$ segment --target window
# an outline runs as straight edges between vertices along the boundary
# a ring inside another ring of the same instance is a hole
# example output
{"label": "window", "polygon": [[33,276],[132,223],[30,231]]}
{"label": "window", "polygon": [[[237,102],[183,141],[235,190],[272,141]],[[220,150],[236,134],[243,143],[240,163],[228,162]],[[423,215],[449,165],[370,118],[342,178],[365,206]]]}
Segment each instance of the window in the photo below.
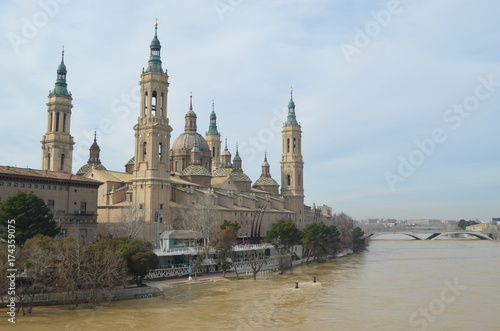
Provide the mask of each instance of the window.
{"label": "window", "polygon": [[59,122],[60,114],[58,111],[56,114],[56,126],[55,130],[56,132],[59,131]]}
{"label": "window", "polygon": [[153,91],[152,95],[151,110],[152,116],[156,116],[156,112],[157,96],[157,92],[155,91]]}
{"label": "window", "polygon": [[144,115],[147,116],[148,102],[148,92],[145,93],[144,102]]}
{"label": "window", "polygon": [[27,188],[31,188],[32,186],[32,184],[27,184]]}
{"label": "window", "polygon": [[85,212],[86,214],[86,206],[87,206],[86,202],[81,202],[80,205],[80,213],[84,214]]}
{"label": "window", "polygon": [[3,186],[5,184],[2,182],[0,182],[0,186]]}
{"label": "window", "polygon": [[139,209],[143,209],[144,207],[142,203],[140,204],[139,205]]}
{"label": "window", "polygon": [[61,159],[60,170],[64,170],[64,166],[65,156],[64,154],[61,154]]}
{"label": "window", "polygon": [[38,189],[38,184],[34,184],[34,188],[37,189]]}
{"label": "window", "polygon": [[47,185],[46,189],[49,190],[51,189],[51,186],[49,185]]}
{"label": "window", "polygon": [[163,204],[160,204],[160,205],[159,209],[162,210],[163,210]]}
{"label": "window", "polygon": [[53,200],[48,200],[47,205],[52,211],[54,209],[55,201]]}
{"label": "window", "polygon": [[162,143],[159,143],[158,151],[159,155],[159,160],[162,161],[163,159],[163,147]]}
{"label": "window", "polygon": [[161,93],[160,98],[160,116],[164,116],[163,109],[163,93]]}
{"label": "window", "polygon": [[16,183],[18,182],[14,183],[13,187],[14,185],[14,187],[18,187],[18,183]]}
{"label": "window", "polygon": [[297,152],[297,143],[296,138],[293,138],[293,152]]}
{"label": "window", "polygon": [[10,184],[12,183],[8,182],[7,181],[6,186],[10,187],[12,185]]}
{"label": "window", "polygon": [[53,186],[53,190],[57,190],[57,186]]}
{"label": "window", "polygon": [[66,130],[66,123],[67,115],[65,112],[63,115],[63,127],[62,132],[65,132]]}
{"label": "window", "polygon": [[61,186],[59,186],[59,190],[62,190],[64,188]]}
{"label": "window", "polygon": [[286,141],[286,152],[289,153],[290,153],[290,138],[287,138]]}
{"label": "window", "polygon": [[146,161],[147,149],[147,142],[144,142],[143,145],[143,156],[142,161]]}
{"label": "window", "polygon": [[25,186],[25,184],[23,183],[21,183],[20,187],[24,188]]}
{"label": "window", "polygon": [[289,175],[287,175],[287,185],[290,186],[291,184],[291,176]]}

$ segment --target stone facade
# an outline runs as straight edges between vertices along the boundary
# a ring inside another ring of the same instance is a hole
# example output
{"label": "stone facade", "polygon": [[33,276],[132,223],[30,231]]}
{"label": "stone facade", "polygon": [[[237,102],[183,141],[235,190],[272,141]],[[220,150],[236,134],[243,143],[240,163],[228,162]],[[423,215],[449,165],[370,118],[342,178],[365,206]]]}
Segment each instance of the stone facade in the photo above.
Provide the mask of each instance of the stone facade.
{"label": "stone facade", "polygon": [[97,232],[97,193],[100,182],[90,179],[62,172],[56,172],[45,170],[37,170],[26,168],[21,168],[6,166],[0,166],[0,201],[20,191],[32,192],[46,202],[60,226],[62,236],[69,235],[79,238],[86,241],[92,241],[96,240]]}

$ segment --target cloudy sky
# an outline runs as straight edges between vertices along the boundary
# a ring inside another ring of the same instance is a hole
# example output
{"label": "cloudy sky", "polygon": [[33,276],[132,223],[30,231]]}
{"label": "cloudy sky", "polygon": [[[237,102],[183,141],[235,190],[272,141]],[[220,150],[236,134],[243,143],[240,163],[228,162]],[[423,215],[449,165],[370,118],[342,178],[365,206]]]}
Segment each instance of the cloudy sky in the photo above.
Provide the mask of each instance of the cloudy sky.
{"label": "cloudy sky", "polygon": [[124,165],[133,155],[133,128],[138,116],[138,83],[142,69],[146,67],[156,17],[163,64],[170,77],[168,114],[172,128],[172,142],[182,131],[191,91],[200,134],[206,133],[213,98],[219,128],[233,155],[238,142],[245,172],[255,181],[260,175],[260,167],[266,150],[273,177],[280,181],[281,124],[284,120],[292,86],[297,116],[303,131],[304,180],[307,204],[327,204],[356,218],[381,217],[404,219],[425,218],[490,220],[500,216],[500,42],[498,37],[500,2],[492,0],[473,1],[469,0],[370,1],[360,0],[214,0],[160,1],[0,0],[0,86],[1,138],[0,165],[40,168],[41,158],[40,140],[46,129],[46,106],[48,91],[53,89],[63,44],[65,49],[68,87],[73,95],[72,134],[75,139],[73,172],[84,164],[96,128],[103,163],[108,169],[122,171]]}

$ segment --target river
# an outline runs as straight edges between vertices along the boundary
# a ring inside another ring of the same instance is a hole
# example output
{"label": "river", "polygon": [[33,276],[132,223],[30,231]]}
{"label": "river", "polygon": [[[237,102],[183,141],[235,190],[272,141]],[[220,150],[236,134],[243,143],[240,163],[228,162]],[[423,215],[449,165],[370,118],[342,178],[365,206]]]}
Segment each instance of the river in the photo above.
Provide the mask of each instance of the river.
{"label": "river", "polygon": [[[12,329],[27,330],[212,330],[475,330],[500,330],[500,243],[496,241],[474,240],[444,240],[428,241],[406,240],[373,240],[367,252],[319,264],[299,266],[286,275],[263,276],[257,279],[195,283],[165,287],[165,296],[115,302],[90,310],[72,310],[62,307],[35,307],[32,316],[18,316]],[[2,330],[8,322],[5,314],[0,324]],[[312,277],[316,277],[317,282],[313,284]],[[295,282],[299,282],[299,288],[295,288]]]}

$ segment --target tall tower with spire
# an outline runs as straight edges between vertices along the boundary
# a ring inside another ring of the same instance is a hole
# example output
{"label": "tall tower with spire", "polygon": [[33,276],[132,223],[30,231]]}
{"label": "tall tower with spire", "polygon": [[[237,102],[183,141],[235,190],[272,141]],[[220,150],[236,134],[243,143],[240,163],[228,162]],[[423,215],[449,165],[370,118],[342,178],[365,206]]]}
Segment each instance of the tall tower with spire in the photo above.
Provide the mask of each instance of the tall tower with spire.
{"label": "tall tower with spire", "polygon": [[210,115],[210,122],[208,131],[206,133],[206,140],[209,146],[212,158],[212,168],[215,169],[219,168],[220,164],[221,152],[221,139],[220,132],[218,132],[217,125],[216,121],[217,119],[214,109],[214,102],[212,99],[212,111]]}
{"label": "tall tower with spire", "polygon": [[[140,83],[141,98],[139,115],[137,123],[134,127],[135,135],[135,160],[132,183],[133,188],[134,206],[147,224],[152,225],[155,220],[159,222],[165,220],[167,216],[170,197],[170,173],[169,164],[170,160],[169,153],[171,128],[167,116],[167,97],[169,84],[167,72],[162,69],[162,63],[160,55],[161,46],[157,34],[157,23],[155,23],[155,34],[150,46],[150,56],[147,69],[142,72]],[[149,226],[145,238],[152,240],[154,226]]]}
{"label": "tall tower with spire", "polygon": [[57,77],[54,89],[49,92],[47,107],[47,126],[46,133],[42,138],[42,170],[58,171],[68,173],[72,173],[72,159],[74,140],[70,134],[71,110],[73,106],[71,93],[67,89],[66,77],[67,71],[64,62],[64,50],[62,50],[62,55],[61,62],[57,69]]}
{"label": "tall tower with spire", "polygon": [[281,164],[281,192],[284,199],[285,208],[296,213],[294,221],[297,227],[303,228],[304,224],[304,199],[303,176],[303,165],[304,165],[301,148],[301,125],[296,121],[295,108],[295,104],[293,100],[293,91],[291,90],[291,97],[288,106],[288,112],[287,119],[282,128],[282,140],[283,148]]}

